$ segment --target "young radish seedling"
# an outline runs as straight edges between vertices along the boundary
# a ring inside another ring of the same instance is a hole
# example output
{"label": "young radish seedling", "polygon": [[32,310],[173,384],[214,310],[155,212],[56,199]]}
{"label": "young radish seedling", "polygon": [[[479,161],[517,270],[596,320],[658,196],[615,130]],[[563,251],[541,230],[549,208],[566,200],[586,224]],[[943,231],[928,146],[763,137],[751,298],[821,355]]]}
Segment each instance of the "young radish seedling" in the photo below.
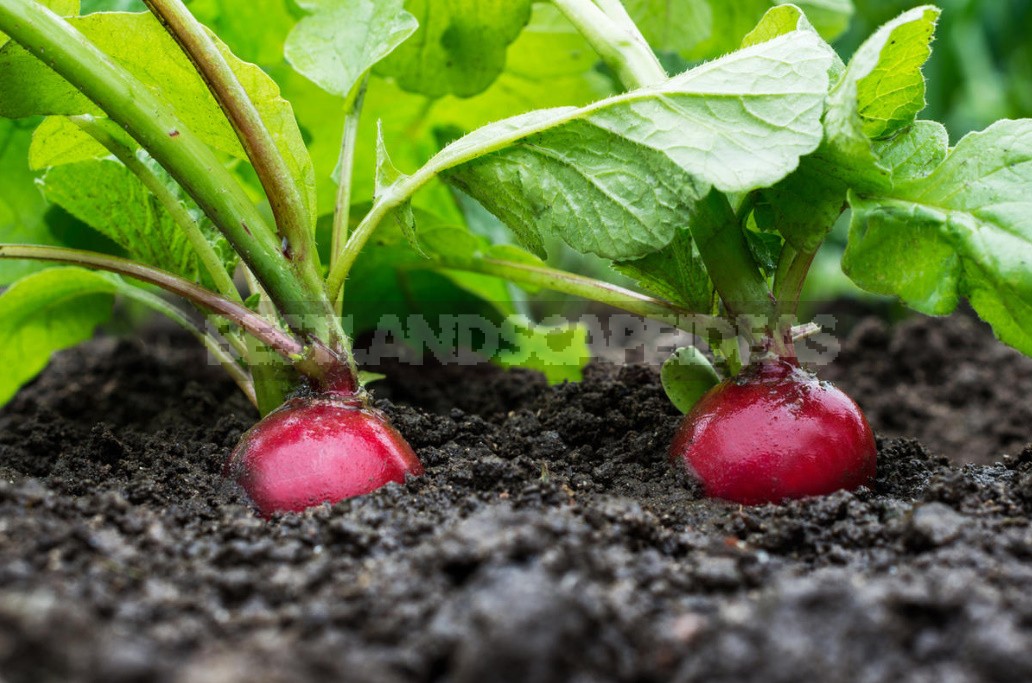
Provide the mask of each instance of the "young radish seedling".
{"label": "young radish seedling", "polygon": [[[795,320],[800,293],[816,251],[847,205],[852,221],[844,269],[863,289],[897,296],[920,312],[947,314],[964,295],[1004,341],[1032,354],[1032,277],[1029,272],[1031,122],[1004,120],[950,148],[942,125],[915,119],[924,104],[923,65],[939,11],[929,6],[911,10],[877,31],[845,65],[822,37],[842,30],[845,13],[815,2],[814,27],[794,4],[771,8],[735,51],[670,78],[648,43],[676,62],[704,57],[706,41],[726,51],[722,33],[706,39],[657,22],[648,1],[624,6],[617,0],[552,0],[546,33],[555,41],[561,23],[575,27],[625,89],[582,106],[549,106],[483,126],[445,146],[409,176],[391,164],[386,133],[378,138],[372,204],[354,196],[357,140],[364,100],[392,84],[428,97],[410,124],[393,126],[400,136],[412,134],[443,96],[467,97],[483,90],[505,69],[505,50],[532,16],[531,0],[515,0],[470,14],[459,3],[430,0],[310,0],[286,41],[286,56],[298,72],[346,104],[327,270],[323,270],[314,239],[317,178],[291,111],[269,76],[237,59],[175,0],[147,0],[154,15],[112,13],[62,19],[33,0],[2,0],[0,28],[12,41],[0,49],[0,115],[48,115],[32,139],[47,195],[86,222],[124,207],[124,198],[104,207],[96,179],[143,194],[148,204],[123,231],[108,233],[133,260],[56,247],[0,245],[0,258],[43,259],[107,271],[52,270],[27,276],[0,297],[8,342],[55,349],[87,336],[98,315],[89,294],[120,292],[188,323],[179,310],[114,273],[179,294],[207,312],[236,352],[217,356],[266,413],[281,402],[292,379],[301,378],[310,388],[256,425],[233,454],[230,469],[266,513],[362,493],[421,470],[408,446],[367,403],[339,315],[365,256],[387,248],[386,231],[399,230],[411,255],[391,262],[401,272],[447,274],[468,289],[486,275],[532,290],[550,289],[610,304],[684,328],[708,340],[728,378],[722,383],[701,352],[683,348],[663,368],[664,387],[686,415],[671,456],[696,474],[710,494],[752,504],[858,486],[873,477],[875,452],[871,431],[853,401],[798,367],[794,343],[814,329]],[[547,240],[608,260],[644,292],[547,266],[540,258]],[[509,228],[526,251],[472,232],[440,180],[468,205],[470,196]],[[68,327],[40,332],[28,311],[46,305]],[[68,159],[90,164],[90,178],[61,183]],[[238,257],[251,294],[243,302],[231,278]],[[502,88],[511,103],[533,72],[522,71]],[[509,324],[507,338],[525,341],[526,326]],[[418,195],[435,197],[434,211],[412,205]],[[253,203],[258,192],[267,199],[272,220]],[[403,8],[419,5],[422,27]],[[194,330],[211,348],[219,348],[207,332]],[[270,348],[283,362],[262,360]]]}

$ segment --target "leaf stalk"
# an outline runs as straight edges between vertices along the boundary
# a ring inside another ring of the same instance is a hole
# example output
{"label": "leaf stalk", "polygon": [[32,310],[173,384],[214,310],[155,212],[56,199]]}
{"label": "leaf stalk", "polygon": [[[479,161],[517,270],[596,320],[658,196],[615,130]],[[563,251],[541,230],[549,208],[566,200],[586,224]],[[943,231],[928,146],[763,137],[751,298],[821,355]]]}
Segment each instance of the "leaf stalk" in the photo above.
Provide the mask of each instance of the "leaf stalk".
{"label": "leaf stalk", "polygon": [[336,197],[332,233],[330,265],[332,269],[348,237],[351,196],[357,135],[364,98],[368,83],[368,71],[360,80],[346,107],[338,166],[339,171],[338,190]]}
{"label": "leaf stalk", "polygon": [[304,202],[299,188],[272,136],[253,102],[204,26],[195,18],[180,0],[143,0],[190,60],[225,114],[252,164],[269,200],[276,224],[290,247],[290,260],[303,280],[318,281],[320,271],[313,233],[314,223]]}
{"label": "leaf stalk", "polygon": [[601,58],[616,74],[622,84],[629,90],[657,84],[667,80],[668,76],[651,49],[642,38],[635,27],[632,31],[626,24],[634,25],[621,6],[622,16],[615,14],[614,2],[604,2],[605,11],[591,0],[552,0],[555,5],[588,41]]}

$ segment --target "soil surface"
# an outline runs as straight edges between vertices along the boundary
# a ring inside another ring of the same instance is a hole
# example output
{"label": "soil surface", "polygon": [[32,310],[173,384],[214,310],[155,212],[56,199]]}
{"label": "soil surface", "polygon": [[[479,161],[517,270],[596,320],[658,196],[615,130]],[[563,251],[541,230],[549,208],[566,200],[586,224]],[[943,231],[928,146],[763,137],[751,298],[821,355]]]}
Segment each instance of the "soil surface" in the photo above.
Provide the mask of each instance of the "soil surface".
{"label": "soil surface", "polygon": [[377,393],[384,409],[420,452],[426,476],[343,504],[263,521],[219,475],[225,456],[255,416],[229,383],[181,338],[153,339],[146,345],[102,339],[60,355],[50,369],[0,413],[0,681],[298,682],[327,680],[383,682],[785,681],[947,683],[1032,680],[1032,465],[1030,405],[1032,363],[997,345],[987,330],[968,317],[907,322],[893,329],[868,321],[855,328],[836,364],[822,372],[858,398],[879,434],[879,475],[873,489],[751,509],[705,500],[666,463],[665,450],[678,421],[651,367],[592,365],[583,383],[549,387],[535,374],[482,369],[420,368],[398,371]]}

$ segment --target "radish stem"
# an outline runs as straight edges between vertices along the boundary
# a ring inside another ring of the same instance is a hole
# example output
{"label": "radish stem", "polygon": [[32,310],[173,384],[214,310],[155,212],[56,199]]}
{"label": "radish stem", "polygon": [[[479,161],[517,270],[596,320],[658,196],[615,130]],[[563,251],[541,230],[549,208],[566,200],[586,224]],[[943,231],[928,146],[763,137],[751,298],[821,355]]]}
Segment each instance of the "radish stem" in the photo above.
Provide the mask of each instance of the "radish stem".
{"label": "radish stem", "polygon": [[[356,88],[349,98],[345,115],[340,153],[338,163],[339,175],[333,223],[330,262],[331,268],[338,259],[338,255],[347,240],[350,216],[350,207],[354,165],[354,157],[361,111],[368,82],[368,72],[360,80]],[[336,297],[339,305],[340,297]]]}
{"label": "radish stem", "polygon": [[617,75],[622,84],[629,90],[656,84],[667,80],[668,76],[647,44],[640,40],[636,31],[632,33],[621,22],[619,23],[590,0],[553,0],[553,4],[559,9],[587,40],[602,59]]}
{"label": "radish stem", "polygon": [[276,223],[290,245],[294,267],[303,279],[319,279],[319,265],[312,232],[313,222],[299,189],[259,112],[204,26],[199,23],[180,0],[144,0],[146,5],[180,46],[204,81],[227,117],[253,166],[269,200]]}

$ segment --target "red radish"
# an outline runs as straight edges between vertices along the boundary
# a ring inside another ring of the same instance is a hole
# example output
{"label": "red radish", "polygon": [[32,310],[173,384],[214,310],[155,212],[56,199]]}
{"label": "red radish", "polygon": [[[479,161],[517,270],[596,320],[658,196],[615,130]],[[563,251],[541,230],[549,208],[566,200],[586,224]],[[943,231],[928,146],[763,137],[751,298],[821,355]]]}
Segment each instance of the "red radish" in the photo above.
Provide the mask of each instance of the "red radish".
{"label": "red radish", "polygon": [[707,495],[745,504],[757,504],[851,489],[870,482],[876,473],[876,447],[872,432],[858,405],[843,392],[786,360],[768,360],[751,365],[733,379],[725,380],[707,392],[683,419],[670,450],[671,459],[698,477]]}
{"label": "red radish", "polygon": [[261,513],[266,516],[276,512],[298,511],[327,501],[332,503],[371,492],[391,482],[403,483],[407,474],[417,476],[423,474],[423,468],[412,449],[381,413],[369,407],[359,399],[329,393],[289,400],[281,408],[270,414],[245,433],[227,462],[225,474],[235,480],[246,490]]}

